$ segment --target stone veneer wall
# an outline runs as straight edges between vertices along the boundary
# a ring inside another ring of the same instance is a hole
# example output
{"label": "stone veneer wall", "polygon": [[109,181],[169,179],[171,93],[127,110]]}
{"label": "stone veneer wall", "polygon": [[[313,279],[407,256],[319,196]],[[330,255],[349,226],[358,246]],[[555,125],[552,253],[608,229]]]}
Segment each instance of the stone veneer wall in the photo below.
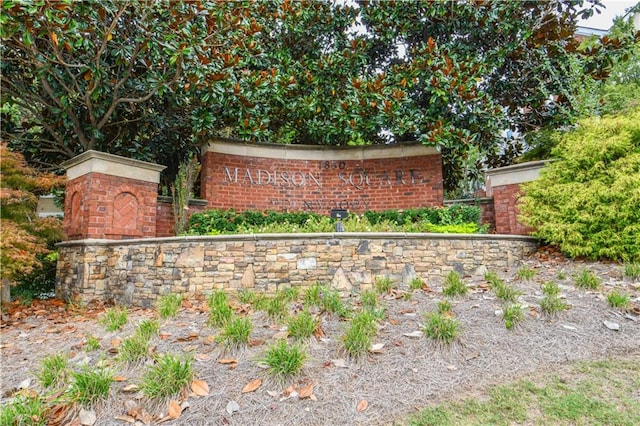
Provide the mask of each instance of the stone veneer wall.
{"label": "stone veneer wall", "polygon": [[537,248],[537,241],[531,237],[496,235],[464,235],[381,233],[329,233],[325,234],[287,234],[164,238],[115,241],[103,240],[89,240],[71,241],[60,244],[56,291],[59,297],[79,302],[112,300],[119,304],[151,307],[160,295],[171,293],[208,293],[215,289],[249,289],[272,293],[289,286],[306,287],[318,282],[332,285],[344,294],[355,293],[372,287],[377,277],[387,277],[407,285],[412,278],[418,276],[431,286],[438,286],[447,272],[455,270],[463,274],[475,274],[481,266],[491,269],[511,266]]}

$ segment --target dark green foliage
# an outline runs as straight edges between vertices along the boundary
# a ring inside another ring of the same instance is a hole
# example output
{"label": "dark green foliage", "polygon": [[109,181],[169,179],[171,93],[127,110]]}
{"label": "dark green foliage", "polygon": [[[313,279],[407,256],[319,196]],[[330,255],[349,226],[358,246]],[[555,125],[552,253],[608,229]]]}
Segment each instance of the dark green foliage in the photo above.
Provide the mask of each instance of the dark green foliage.
{"label": "dark green foliage", "polygon": [[524,185],[525,197],[521,198],[520,206],[524,223],[536,229],[535,235],[552,244],[558,245],[563,252],[572,257],[584,256],[593,259],[618,259],[630,261],[640,260],[640,107],[622,115],[581,121],[575,131],[563,135],[553,153],[559,160],[547,165],[539,179]]}
{"label": "dark green foliage", "polygon": [[[233,234],[241,232],[248,228],[259,228],[263,226],[278,224],[284,224],[293,227],[303,227],[308,224],[321,222],[325,216],[311,212],[284,212],[268,211],[264,212],[252,211],[237,212],[233,210],[210,210],[205,212],[193,214],[190,219],[188,233],[194,235],[223,234]],[[365,219],[373,226],[381,224],[390,224],[399,227],[406,227],[412,231],[421,231],[414,226],[418,224],[427,224],[445,227],[457,227],[450,230],[444,229],[436,229],[436,232],[480,232],[484,230],[477,226],[469,231],[463,226],[471,224],[480,225],[481,209],[476,206],[453,205],[446,208],[426,208],[409,209],[401,211],[393,210],[378,212],[366,211],[360,220]],[[331,223],[327,223],[328,227],[325,231],[332,232]],[[348,227],[349,218],[345,222],[346,229],[355,229]]]}

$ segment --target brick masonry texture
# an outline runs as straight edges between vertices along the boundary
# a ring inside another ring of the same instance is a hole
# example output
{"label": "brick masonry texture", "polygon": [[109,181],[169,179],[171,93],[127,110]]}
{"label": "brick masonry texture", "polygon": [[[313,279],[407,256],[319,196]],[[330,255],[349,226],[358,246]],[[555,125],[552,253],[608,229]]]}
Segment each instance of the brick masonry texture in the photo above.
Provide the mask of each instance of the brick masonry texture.
{"label": "brick masonry texture", "polygon": [[510,184],[508,185],[498,186],[493,188],[493,203],[495,218],[495,231],[499,234],[526,235],[531,233],[533,229],[522,224],[518,220],[519,210],[517,206],[518,200],[521,195],[519,184]]}
{"label": "brick masonry texture", "polygon": [[206,152],[202,159],[201,197],[208,200],[210,208],[232,208],[238,211],[251,210],[312,211],[327,215],[334,207],[360,213],[368,210],[377,211],[442,205],[443,195],[441,158],[439,154],[397,158],[333,161],[300,160],[244,156],[211,152]]}
{"label": "brick masonry texture", "polygon": [[56,291],[59,297],[81,303],[98,300],[151,308],[160,296],[168,293],[207,294],[216,289],[240,290],[248,289],[272,294],[285,287],[307,287],[319,281],[337,288],[343,293],[356,293],[371,288],[378,277],[388,277],[401,286],[407,286],[413,277],[418,277],[432,287],[441,285],[443,277],[451,270],[467,275],[477,274],[482,265],[490,270],[511,266],[538,247],[536,240],[529,237],[484,235],[455,235],[444,237],[425,234],[380,233],[360,234],[341,233],[337,234],[247,235],[237,236],[189,237],[120,241],[71,241],[60,244]]}
{"label": "brick masonry texture", "polygon": [[157,184],[133,179],[97,173],[89,173],[67,182],[64,212],[64,229],[69,240],[91,238],[100,239],[104,238],[111,239],[156,237],[156,229]]}

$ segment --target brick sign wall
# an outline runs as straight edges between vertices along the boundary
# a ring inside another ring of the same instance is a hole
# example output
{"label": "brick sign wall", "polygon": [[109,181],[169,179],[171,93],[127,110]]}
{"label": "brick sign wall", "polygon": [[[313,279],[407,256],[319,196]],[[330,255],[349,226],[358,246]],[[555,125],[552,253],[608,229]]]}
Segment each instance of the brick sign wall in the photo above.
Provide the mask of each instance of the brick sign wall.
{"label": "brick sign wall", "polygon": [[232,208],[239,211],[248,210],[313,211],[324,214],[335,208],[358,212],[442,205],[443,197],[441,155],[434,148],[418,145],[399,145],[343,148],[329,147],[278,145],[258,145],[226,141],[213,141],[202,150],[201,197],[207,200],[210,208]]}

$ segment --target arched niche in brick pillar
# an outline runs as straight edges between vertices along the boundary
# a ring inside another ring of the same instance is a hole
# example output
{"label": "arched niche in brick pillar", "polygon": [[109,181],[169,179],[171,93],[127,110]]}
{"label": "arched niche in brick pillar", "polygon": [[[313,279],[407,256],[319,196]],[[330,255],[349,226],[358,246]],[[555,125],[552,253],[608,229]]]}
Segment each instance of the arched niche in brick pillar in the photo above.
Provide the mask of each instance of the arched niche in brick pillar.
{"label": "arched niche in brick pillar", "polygon": [[93,238],[102,239],[114,239],[156,237],[157,194],[160,172],[166,167],[158,165],[95,151],[88,151],[62,164],[67,169],[67,180],[65,205],[64,225],[68,238],[73,240]]}

